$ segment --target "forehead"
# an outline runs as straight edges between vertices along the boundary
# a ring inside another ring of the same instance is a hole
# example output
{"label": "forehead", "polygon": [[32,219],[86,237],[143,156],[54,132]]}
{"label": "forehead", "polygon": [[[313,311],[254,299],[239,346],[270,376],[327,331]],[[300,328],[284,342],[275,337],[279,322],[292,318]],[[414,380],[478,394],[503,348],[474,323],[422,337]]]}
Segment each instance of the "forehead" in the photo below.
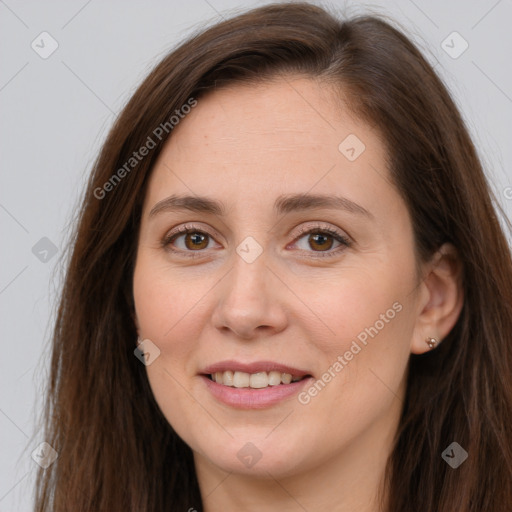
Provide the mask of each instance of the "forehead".
{"label": "forehead", "polygon": [[167,196],[171,192],[215,196],[226,199],[240,196],[247,202],[267,199],[273,203],[276,197],[283,194],[312,192],[325,194],[337,191],[355,197],[364,191],[377,193],[387,181],[384,147],[378,134],[351,114],[344,106],[339,93],[334,88],[310,79],[289,77],[271,82],[228,86],[199,98],[197,105],[174,129],[153,169],[148,190],[147,202],[153,204]]}

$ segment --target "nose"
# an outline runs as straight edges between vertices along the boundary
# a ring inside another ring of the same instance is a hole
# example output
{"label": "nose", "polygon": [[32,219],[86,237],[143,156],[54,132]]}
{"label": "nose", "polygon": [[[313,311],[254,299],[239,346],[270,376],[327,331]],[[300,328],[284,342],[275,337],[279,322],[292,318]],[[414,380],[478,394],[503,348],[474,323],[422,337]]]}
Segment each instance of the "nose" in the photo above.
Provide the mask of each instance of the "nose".
{"label": "nose", "polygon": [[227,333],[232,332],[236,337],[246,340],[250,340],[263,336],[270,336],[283,330],[287,324],[286,309],[283,304],[285,285],[267,265],[267,261],[263,254],[250,264],[236,254],[233,267],[217,287],[217,304],[212,316],[213,325],[218,329]]}

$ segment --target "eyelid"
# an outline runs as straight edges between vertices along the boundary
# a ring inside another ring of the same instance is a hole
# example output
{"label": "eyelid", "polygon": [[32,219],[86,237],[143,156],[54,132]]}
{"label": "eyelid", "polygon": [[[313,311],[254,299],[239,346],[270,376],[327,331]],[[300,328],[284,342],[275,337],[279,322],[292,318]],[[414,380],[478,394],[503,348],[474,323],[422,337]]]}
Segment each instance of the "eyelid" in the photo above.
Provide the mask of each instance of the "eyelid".
{"label": "eyelid", "polygon": [[204,228],[197,224],[186,223],[172,229],[164,236],[164,240],[168,240],[177,235],[185,234],[189,231],[195,231],[203,233],[208,235],[213,238],[223,238],[218,231],[211,227]]}
{"label": "eyelid", "polygon": [[321,231],[325,231],[338,236],[352,240],[352,238],[345,230],[341,230],[341,228],[335,227],[329,224],[322,221],[309,221],[309,222],[301,226],[298,230],[293,236],[295,240],[302,235],[309,232],[313,230]]}

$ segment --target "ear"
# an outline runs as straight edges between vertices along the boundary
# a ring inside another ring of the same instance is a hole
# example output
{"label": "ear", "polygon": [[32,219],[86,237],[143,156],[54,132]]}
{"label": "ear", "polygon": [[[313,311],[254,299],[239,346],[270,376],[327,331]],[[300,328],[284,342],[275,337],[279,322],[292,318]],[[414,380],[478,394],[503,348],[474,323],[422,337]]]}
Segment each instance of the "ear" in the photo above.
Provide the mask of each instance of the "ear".
{"label": "ear", "polygon": [[418,316],[415,325],[411,345],[411,353],[420,354],[431,350],[425,341],[428,338],[435,338],[439,343],[447,336],[455,325],[460,315],[464,300],[463,288],[461,280],[462,266],[457,250],[453,245],[446,243],[439,249],[425,268],[425,277],[421,285]]}

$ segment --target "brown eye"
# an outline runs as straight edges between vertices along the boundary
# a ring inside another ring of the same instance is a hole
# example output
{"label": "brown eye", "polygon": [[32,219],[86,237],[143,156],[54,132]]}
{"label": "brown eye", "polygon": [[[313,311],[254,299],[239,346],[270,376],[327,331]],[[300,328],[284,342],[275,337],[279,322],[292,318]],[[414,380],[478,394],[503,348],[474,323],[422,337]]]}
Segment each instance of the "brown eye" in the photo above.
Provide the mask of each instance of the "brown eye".
{"label": "brown eye", "polygon": [[309,243],[311,248],[319,251],[328,250],[332,247],[333,243],[333,236],[329,234],[319,233],[315,234],[309,234]]}
{"label": "brown eye", "polygon": [[161,243],[162,247],[169,251],[179,255],[194,257],[195,256],[201,256],[205,249],[209,249],[209,242],[213,240],[212,236],[193,227],[184,226],[164,238]]}
{"label": "brown eye", "polygon": [[351,241],[340,232],[331,228],[324,228],[316,227],[301,232],[297,238],[295,243],[301,251],[312,253],[313,257],[326,257],[339,255],[345,249],[351,246]]}
{"label": "brown eye", "polygon": [[190,232],[181,236],[184,236],[185,244],[186,248],[192,250],[203,249],[208,246],[208,235],[200,232]]}

